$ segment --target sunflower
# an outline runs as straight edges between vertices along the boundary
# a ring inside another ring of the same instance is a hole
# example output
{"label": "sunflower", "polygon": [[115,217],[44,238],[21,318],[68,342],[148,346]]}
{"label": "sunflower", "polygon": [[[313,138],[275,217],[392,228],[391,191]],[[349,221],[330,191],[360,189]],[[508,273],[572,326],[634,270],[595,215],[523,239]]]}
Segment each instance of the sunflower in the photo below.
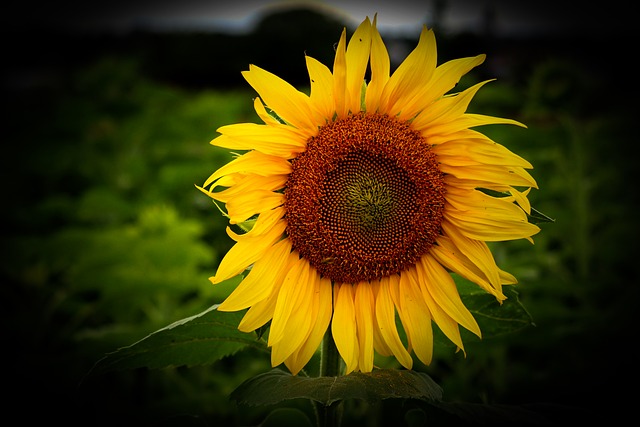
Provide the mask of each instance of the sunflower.
{"label": "sunflower", "polygon": [[531,208],[526,196],[537,183],[527,171],[532,164],[474,129],[480,125],[503,124],[525,126],[513,120],[465,112],[470,102],[486,80],[458,93],[449,93],[462,76],[484,61],[485,55],[452,60],[438,66],[434,32],[423,27],[416,47],[392,74],[389,57],[374,20],[364,19],[347,43],[346,29],[341,33],[332,69],[306,55],[311,90],[308,96],[272,73],[253,65],[242,75],[258,94],[253,105],[263,124],[243,123],[220,127],[212,145],[244,152],[214,172],[199,189],[225,206],[229,223],[249,231],[238,233],[227,227],[227,233],[235,242],[210,280],[215,284],[241,274],[247,274],[218,309],[224,311],[247,310],[238,328],[249,333],[270,323],[268,337],[273,367],[284,363],[295,376],[315,353],[329,328],[347,372],[373,370],[374,352],[396,358],[407,370],[412,368],[412,354],[427,365],[433,358],[433,323],[460,349],[464,350],[459,326],[481,337],[478,324],[459,296],[451,271],[471,281],[501,302],[505,299],[501,286],[516,283],[516,278],[498,267],[486,242],[531,238],[540,229],[527,221]]}

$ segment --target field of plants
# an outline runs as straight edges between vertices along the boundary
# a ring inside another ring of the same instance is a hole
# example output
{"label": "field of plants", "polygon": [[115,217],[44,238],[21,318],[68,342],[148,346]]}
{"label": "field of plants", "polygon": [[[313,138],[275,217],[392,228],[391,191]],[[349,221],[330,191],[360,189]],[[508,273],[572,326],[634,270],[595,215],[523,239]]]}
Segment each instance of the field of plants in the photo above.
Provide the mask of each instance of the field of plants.
{"label": "field of plants", "polygon": [[[11,89],[5,99],[5,153],[0,161],[4,179],[0,271],[5,330],[4,352],[10,406],[4,411],[26,422],[44,412],[49,419],[90,424],[184,425],[259,425],[275,407],[242,406],[228,397],[246,379],[270,370],[269,355],[261,346],[249,346],[212,364],[108,372],[96,377],[87,374],[104,355],[131,344],[172,323],[197,314],[222,301],[238,280],[212,286],[208,280],[232,242],[224,231],[228,223],[210,199],[194,188],[231,157],[229,152],[209,145],[220,125],[257,121],[251,88],[214,82],[196,87],[149,72],[147,59],[132,54],[103,54],[68,68],[53,79]],[[634,347],[638,269],[633,249],[637,247],[635,152],[631,137],[626,89],[633,84],[615,80],[594,49],[593,63],[572,60],[560,50],[520,63],[505,77],[483,87],[470,107],[473,112],[514,118],[528,125],[527,130],[511,126],[486,127],[485,132],[535,165],[532,174],[541,188],[531,191],[532,206],[555,221],[542,223],[534,245],[525,241],[491,244],[499,265],[520,279],[516,289],[533,322],[516,331],[467,344],[466,357],[446,346],[437,347],[433,365],[415,367],[441,385],[446,401],[491,405],[538,405],[564,421],[594,413],[613,421],[634,398],[622,383],[634,383],[636,351]],[[355,400],[347,402],[344,425],[432,425],[407,402],[389,399],[374,405]],[[286,420],[288,411],[311,412],[308,402],[294,400],[275,405]],[[486,78],[487,70],[470,73],[460,84],[461,89]],[[291,57],[299,59],[304,73],[302,51],[289,51]],[[165,60],[175,69],[180,67],[169,57]],[[217,45],[207,46],[214,57]]]}

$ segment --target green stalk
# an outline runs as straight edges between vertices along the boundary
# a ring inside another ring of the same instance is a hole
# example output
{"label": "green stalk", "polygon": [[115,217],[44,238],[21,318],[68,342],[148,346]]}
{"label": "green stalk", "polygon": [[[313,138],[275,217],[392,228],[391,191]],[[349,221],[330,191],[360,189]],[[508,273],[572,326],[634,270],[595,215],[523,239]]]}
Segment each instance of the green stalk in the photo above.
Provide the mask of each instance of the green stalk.
{"label": "green stalk", "polygon": [[336,377],[340,375],[340,357],[334,340],[330,328],[328,328],[322,342],[320,368],[320,376],[332,376]]}
{"label": "green stalk", "polygon": [[[321,350],[320,373],[320,377],[336,377],[340,375],[341,360],[330,329],[329,327],[323,339]],[[339,427],[341,415],[341,402],[338,401],[328,405],[316,402],[316,407],[318,427]]]}

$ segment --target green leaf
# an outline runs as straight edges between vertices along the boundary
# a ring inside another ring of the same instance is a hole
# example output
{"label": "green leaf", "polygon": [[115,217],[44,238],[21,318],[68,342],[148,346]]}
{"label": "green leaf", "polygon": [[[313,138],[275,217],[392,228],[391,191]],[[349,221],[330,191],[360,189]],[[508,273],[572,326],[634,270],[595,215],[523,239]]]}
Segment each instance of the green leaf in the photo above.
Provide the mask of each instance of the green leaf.
{"label": "green leaf", "polygon": [[237,327],[244,313],[240,312],[221,312],[217,310],[218,305],[214,305],[200,314],[180,320],[149,335],[136,343],[108,354],[96,363],[90,374],[95,375],[116,370],[124,370],[144,367],[155,369],[173,366],[193,366],[209,364],[222,358],[233,354],[247,346],[265,348],[263,341],[257,340],[255,334],[249,334],[238,331]]}
{"label": "green leaf", "polygon": [[358,399],[373,403],[384,399],[395,398],[408,398],[432,401],[439,401],[442,397],[442,389],[426,374],[413,371],[390,369],[375,370],[370,373],[353,373],[348,375],[336,377],[311,377],[294,376],[279,369],[274,369],[268,372],[253,377],[243,383],[231,393],[231,398],[241,404],[254,405],[266,405],[275,404],[285,400],[302,398],[316,401],[327,406],[335,402],[347,399]]}
{"label": "green leaf", "polygon": [[236,224],[246,233],[250,232],[254,226],[257,220],[257,219],[253,218],[255,219],[249,219],[243,222]]}
{"label": "green leaf", "polygon": [[521,303],[518,297],[518,293],[513,287],[507,287],[503,293],[509,298],[500,305],[491,295],[478,295],[473,298],[473,302],[468,305],[482,330],[484,338],[490,338],[500,336],[517,332],[530,326],[535,326],[531,316],[524,306]]}
{"label": "green leaf", "polygon": [[483,338],[487,338],[494,337],[516,332],[534,324],[531,316],[519,299],[517,290],[512,286],[503,286],[503,292],[507,298],[500,304],[495,297],[487,293],[475,284],[455,274],[452,274],[457,285],[462,300],[464,304],[471,312],[478,323],[482,332]]}
{"label": "green leaf", "polygon": [[549,222],[555,222],[555,219],[552,218],[532,207],[531,208],[531,213],[527,214],[528,220],[529,223],[535,224]]}

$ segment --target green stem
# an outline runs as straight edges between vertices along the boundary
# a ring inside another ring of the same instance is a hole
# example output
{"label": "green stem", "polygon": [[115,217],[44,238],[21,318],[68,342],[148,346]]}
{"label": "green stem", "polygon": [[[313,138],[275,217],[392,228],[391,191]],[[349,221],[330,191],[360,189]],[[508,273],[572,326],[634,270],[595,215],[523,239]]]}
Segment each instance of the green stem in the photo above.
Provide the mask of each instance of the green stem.
{"label": "green stem", "polygon": [[[340,375],[341,360],[330,329],[329,327],[324,337],[321,348],[320,377],[336,377]],[[316,403],[318,427],[338,427],[340,424],[341,412],[340,401],[327,405],[320,403]]]}
{"label": "green stem", "polygon": [[340,376],[340,357],[334,340],[330,328],[328,328],[327,332],[326,332],[322,342],[321,353],[320,372],[320,376]]}

